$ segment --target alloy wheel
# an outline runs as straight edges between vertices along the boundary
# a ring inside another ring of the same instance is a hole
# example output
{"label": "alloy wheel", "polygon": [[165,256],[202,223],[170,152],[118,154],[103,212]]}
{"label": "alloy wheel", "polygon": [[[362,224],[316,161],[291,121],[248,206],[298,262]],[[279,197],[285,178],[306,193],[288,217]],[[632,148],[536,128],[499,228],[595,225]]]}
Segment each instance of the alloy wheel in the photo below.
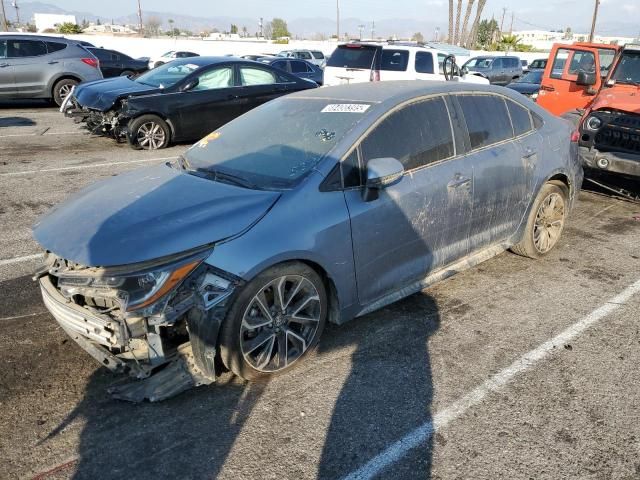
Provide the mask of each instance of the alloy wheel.
{"label": "alloy wheel", "polygon": [[551,193],[542,201],[538,209],[533,230],[533,242],[536,249],[539,253],[543,254],[551,250],[555,245],[560,237],[563,229],[565,216],[565,203],[563,197],[557,193]]}
{"label": "alloy wheel", "polygon": [[246,362],[258,371],[272,373],[284,369],[300,358],[312,344],[319,327],[321,315],[321,303],[319,293],[311,281],[300,275],[287,275],[276,278],[264,286],[250,301],[243,315],[240,336],[242,354]]}
{"label": "alloy wheel", "polygon": [[150,121],[143,124],[139,127],[136,136],[137,143],[142,149],[153,150],[160,148],[165,143],[166,137],[164,129],[158,123]]}
{"label": "alloy wheel", "polygon": [[73,85],[68,84],[65,84],[61,85],[58,91],[59,93],[60,99],[63,100],[69,95],[73,87]]}

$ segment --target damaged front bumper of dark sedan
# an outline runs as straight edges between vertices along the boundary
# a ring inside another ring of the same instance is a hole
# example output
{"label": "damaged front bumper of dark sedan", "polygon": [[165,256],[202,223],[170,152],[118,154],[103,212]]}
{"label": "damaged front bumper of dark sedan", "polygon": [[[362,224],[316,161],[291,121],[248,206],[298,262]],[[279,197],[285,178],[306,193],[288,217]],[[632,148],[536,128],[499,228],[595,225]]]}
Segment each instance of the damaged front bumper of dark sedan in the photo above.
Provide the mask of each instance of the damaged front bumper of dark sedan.
{"label": "damaged front bumper of dark sedan", "polygon": [[95,268],[78,265],[48,253],[43,266],[36,274],[45,305],[65,332],[102,365],[116,373],[125,374],[133,379],[121,381],[109,389],[114,398],[136,402],[163,400],[195,386],[213,383],[220,367],[216,362],[216,343],[219,327],[241,281],[204,263],[210,249],[188,255],[123,267]]}
{"label": "damaged front bumper of dark sedan", "polygon": [[109,110],[103,111],[89,108],[80,104],[72,91],[59,109],[67,118],[73,118],[76,123],[82,123],[85,128],[92,134],[111,137],[117,140],[123,142],[127,140],[128,130],[128,124],[132,117],[127,112],[127,100],[121,100]]}

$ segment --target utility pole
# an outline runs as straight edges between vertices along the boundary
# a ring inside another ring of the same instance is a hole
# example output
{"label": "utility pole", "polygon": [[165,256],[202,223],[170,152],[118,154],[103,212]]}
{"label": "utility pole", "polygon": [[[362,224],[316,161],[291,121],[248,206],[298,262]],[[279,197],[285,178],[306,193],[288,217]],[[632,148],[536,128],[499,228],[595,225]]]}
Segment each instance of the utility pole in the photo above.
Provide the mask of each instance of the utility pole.
{"label": "utility pole", "polygon": [[142,17],[141,0],[138,0],[138,8],[139,28],[139,34],[142,35],[143,35],[143,21]]}
{"label": "utility pole", "polygon": [[16,24],[19,25],[20,23],[19,11],[19,7],[17,3],[17,1],[13,1],[12,4],[12,5],[15,9],[16,13]]}
{"label": "utility pole", "polygon": [[510,28],[510,35],[512,35],[513,31],[514,16],[515,14],[516,13],[512,12]]}
{"label": "utility pole", "polygon": [[358,24],[359,36],[359,40],[362,40],[362,33],[365,27],[365,25],[361,25],[363,24],[359,25]]}
{"label": "utility pole", "polygon": [[589,38],[589,42],[593,42],[594,36],[597,17],[600,0],[595,0],[595,4],[592,22],[592,25],[590,34]]}
{"label": "utility pole", "polygon": [[336,34],[338,42],[340,39],[340,17],[339,0],[336,0],[336,11],[337,27]]}
{"label": "utility pole", "polygon": [[372,21],[371,32],[371,39],[375,39],[375,21],[376,20]]}
{"label": "utility pole", "polygon": [[501,35],[503,31],[503,25],[505,16],[507,9],[506,7],[503,7],[503,11],[500,26],[500,31]]}
{"label": "utility pole", "polygon": [[5,8],[4,4],[4,0],[0,0],[0,5],[2,10],[2,14],[3,24],[4,31],[8,31],[8,26]]}

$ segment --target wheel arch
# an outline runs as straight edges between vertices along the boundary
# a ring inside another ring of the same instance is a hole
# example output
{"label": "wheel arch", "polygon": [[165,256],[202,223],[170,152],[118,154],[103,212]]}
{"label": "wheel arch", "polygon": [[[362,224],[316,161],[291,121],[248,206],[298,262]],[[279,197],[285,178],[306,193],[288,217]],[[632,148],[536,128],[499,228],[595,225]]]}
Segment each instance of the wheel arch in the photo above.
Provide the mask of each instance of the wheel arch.
{"label": "wheel arch", "polygon": [[49,83],[48,91],[52,98],[55,96],[53,91],[56,85],[62,80],[68,79],[77,81],[79,83],[83,81],[79,76],[71,73],[64,73],[59,75],[52,78]]}

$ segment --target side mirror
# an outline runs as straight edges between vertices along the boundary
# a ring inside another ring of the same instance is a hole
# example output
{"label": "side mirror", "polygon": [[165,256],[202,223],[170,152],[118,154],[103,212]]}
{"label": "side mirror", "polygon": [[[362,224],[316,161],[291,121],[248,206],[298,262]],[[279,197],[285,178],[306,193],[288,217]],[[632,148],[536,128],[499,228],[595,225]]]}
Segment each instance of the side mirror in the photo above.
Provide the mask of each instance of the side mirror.
{"label": "side mirror", "polygon": [[364,201],[371,201],[377,199],[379,194],[379,190],[397,183],[403,175],[404,171],[404,167],[397,159],[390,157],[384,157],[382,158],[376,158],[368,161],[366,168],[366,187],[364,191]]}
{"label": "side mirror", "polygon": [[576,84],[582,86],[592,86],[596,84],[596,73],[588,73],[583,71],[579,71],[577,77]]}
{"label": "side mirror", "polygon": [[461,74],[462,76],[466,76],[469,72],[469,71],[468,67],[464,66],[461,69]]}
{"label": "side mirror", "polygon": [[199,80],[197,78],[188,82],[182,89],[182,91],[189,91],[193,89],[199,84]]}

